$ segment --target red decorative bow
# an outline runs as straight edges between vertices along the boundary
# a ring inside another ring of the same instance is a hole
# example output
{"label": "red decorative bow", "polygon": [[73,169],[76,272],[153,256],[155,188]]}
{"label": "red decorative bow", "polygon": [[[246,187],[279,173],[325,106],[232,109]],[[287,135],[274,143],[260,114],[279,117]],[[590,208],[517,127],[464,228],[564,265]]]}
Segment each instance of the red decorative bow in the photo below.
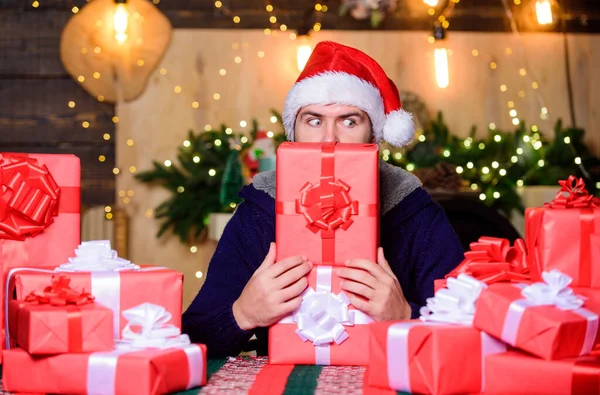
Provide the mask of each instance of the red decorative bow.
{"label": "red decorative bow", "polygon": [[58,215],[58,201],[60,193],[60,189],[45,165],[40,165],[37,160],[24,155],[13,154],[9,155],[3,154],[0,160],[0,239],[23,240],[28,236],[34,236],[42,231],[53,222],[54,217]]}
{"label": "red decorative bow", "polygon": [[321,177],[320,183],[316,185],[308,182],[301,188],[301,198],[296,200],[296,212],[303,214],[307,221],[307,228],[316,233],[320,230],[330,234],[339,227],[345,230],[354,222],[350,217],[358,214],[358,201],[352,201],[348,193],[350,186],[341,180],[336,180],[332,177]]}
{"label": "red decorative bow", "polygon": [[52,278],[52,284],[44,289],[43,292],[35,291],[31,292],[24,300],[25,303],[34,304],[49,304],[54,306],[75,305],[83,305],[94,302],[94,298],[91,294],[84,291],[80,292],[72,289],[69,285],[71,278],[65,275],[54,275]]}
{"label": "red decorative bow", "polygon": [[470,244],[471,250],[465,253],[465,260],[456,268],[445,277],[456,277],[461,273],[467,274],[487,284],[499,282],[509,282],[530,281],[529,270],[526,260],[526,248],[523,239],[518,239],[512,247],[507,239],[488,237],[481,237],[478,241]]}
{"label": "red decorative bow", "polygon": [[566,180],[560,180],[559,183],[561,188],[557,193],[551,203],[546,203],[545,206],[551,208],[600,208],[600,198],[597,198],[590,194],[585,187],[585,183],[583,179],[572,175]]}

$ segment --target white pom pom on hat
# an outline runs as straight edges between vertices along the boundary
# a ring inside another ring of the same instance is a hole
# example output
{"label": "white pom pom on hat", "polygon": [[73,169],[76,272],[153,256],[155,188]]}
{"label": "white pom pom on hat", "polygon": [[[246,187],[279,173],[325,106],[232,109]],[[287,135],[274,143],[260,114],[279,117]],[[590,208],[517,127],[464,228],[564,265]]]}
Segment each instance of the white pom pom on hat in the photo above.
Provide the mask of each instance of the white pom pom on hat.
{"label": "white pom pom on hat", "polygon": [[354,106],[366,112],[371,120],[374,135],[377,142],[384,140],[393,146],[400,147],[408,145],[414,136],[415,126],[411,114],[402,109],[398,89],[375,60],[359,50],[329,41],[324,41],[317,44],[300,76],[287,95],[283,115],[283,122],[287,137],[290,141],[294,141],[294,127],[297,114],[305,106],[318,104],[322,105],[335,104]]}

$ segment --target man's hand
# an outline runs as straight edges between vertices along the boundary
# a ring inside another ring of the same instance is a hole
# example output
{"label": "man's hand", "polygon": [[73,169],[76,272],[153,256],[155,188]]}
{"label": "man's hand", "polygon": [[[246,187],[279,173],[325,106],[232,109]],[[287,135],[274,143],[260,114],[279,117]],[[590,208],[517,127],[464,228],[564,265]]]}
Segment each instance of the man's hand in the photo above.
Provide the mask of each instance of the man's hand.
{"label": "man's hand", "polygon": [[265,259],[246,285],[240,296],[233,304],[233,315],[240,328],[246,330],[251,330],[258,327],[266,327],[275,323],[299,307],[302,300],[301,295],[308,285],[307,275],[314,266],[303,256],[298,256],[286,258],[275,264],[275,244],[271,242],[269,251]]}
{"label": "man's hand", "polygon": [[356,307],[372,317],[375,321],[396,320],[408,320],[411,316],[411,308],[404,296],[399,283],[384,256],[383,249],[378,248],[378,264],[367,260],[359,259],[351,260],[346,263],[347,267],[340,270],[339,274],[343,279],[340,287],[347,292],[350,302]]}

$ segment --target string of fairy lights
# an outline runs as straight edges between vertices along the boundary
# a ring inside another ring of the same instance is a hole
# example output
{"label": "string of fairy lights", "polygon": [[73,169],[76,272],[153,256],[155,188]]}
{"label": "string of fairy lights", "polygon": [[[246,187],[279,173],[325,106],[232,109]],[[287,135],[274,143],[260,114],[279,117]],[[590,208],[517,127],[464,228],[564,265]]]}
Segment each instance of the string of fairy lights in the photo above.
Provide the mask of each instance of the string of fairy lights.
{"label": "string of fairy lights", "polygon": [[[533,68],[529,67],[523,45],[518,50],[521,54],[516,71],[519,77],[519,84],[512,86],[503,82],[497,87],[506,105],[506,113],[515,127],[521,123],[519,104],[529,95],[536,95],[540,110],[539,116],[542,121],[551,121],[551,114],[545,103],[542,90]],[[508,163],[501,163],[494,161],[477,169],[472,161],[456,168],[457,173],[470,172],[480,172],[483,176],[504,177],[511,166],[517,164],[524,152],[523,147],[518,147]],[[239,50],[250,48],[247,42],[233,42],[231,46],[230,64],[223,64],[217,69],[212,71],[216,78],[227,78],[229,69],[241,65],[244,61],[261,60],[269,58],[263,49],[257,47],[256,54],[248,59],[247,50],[245,58]],[[264,0],[264,9],[270,26],[262,30],[266,36],[276,37],[281,34],[287,34],[290,40],[294,41],[300,38],[298,33],[289,31],[288,25],[269,0]],[[447,0],[441,9],[442,0],[422,0],[428,7],[427,14],[434,18],[435,25],[445,32],[450,27],[452,11],[461,0]],[[480,48],[472,48],[470,56],[481,60],[493,75],[507,62]],[[540,150],[542,158],[536,164],[542,168],[545,164],[543,146],[538,126],[534,124],[530,128],[530,133],[523,136],[523,144],[529,144],[536,150]],[[314,21],[310,30],[318,33],[322,28],[322,18],[329,10],[327,5],[317,0],[313,9]],[[184,83],[174,80],[166,68],[162,67],[157,72],[173,89],[173,94],[183,99]],[[216,0],[213,7],[231,19],[234,27],[241,23],[241,18],[223,0]],[[118,190],[119,201],[127,206],[135,196],[134,188]],[[115,166],[112,171],[115,176],[127,171],[133,175],[138,169],[133,165]],[[466,138],[462,144],[467,149],[485,149],[484,143],[480,143],[476,146],[471,138]],[[444,42],[444,35],[438,37],[435,33],[425,38],[429,43],[436,46]],[[384,160],[389,160],[392,155],[397,160],[402,159],[402,152],[391,152],[386,149],[381,152]],[[99,55],[103,49],[97,46],[93,48],[81,48],[81,54]],[[213,92],[212,101],[230,100],[221,92]],[[504,52],[504,59],[516,58],[513,48],[507,47]],[[193,110],[201,108],[200,99],[184,104]],[[105,217],[109,220],[113,218],[112,207],[108,204],[105,208]],[[130,137],[126,142],[127,149],[134,149],[136,143]],[[149,219],[153,217],[153,209],[145,209],[145,217]],[[72,100],[67,103],[68,108],[75,110],[78,104]],[[109,133],[104,133],[102,137],[104,141],[110,141],[114,137]],[[85,129],[90,128],[90,121],[86,120],[81,122],[81,127]],[[248,125],[247,120],[239,120],[239,126],[244,130]],[[581,159],[573,149],[575,163],[581,165]],[[500,133],[494,136],[494,142],[500,143],[503,139]],[[496,130],[496,124],[492,121],[487,125],[490,130]],[[453,153],[446,149],[441,155],[449,158]],[[415,168],[414,164],[408,163],[405,168],[412,172]],[[190,246],[190,253],[198,253],[198,246]],[[37,8],[41,5],[38,0],[33,0],[32,8]],[[100,72],[94,72],[91,77],[97,79],[101,78]],[[98,162],[106,162],[106,157],[99,154]],[[119,120],[118,116],[112,116],[112,122],[117,125]],[[166,158],[164,165],[170,168],[172,161]],[[448,48],[444,52],[449,56],[453,55],[453,50]],[[82,84],[85,80],[86,76],[80,76],[76,79]],[[215,169],[208,169],[210,177],[216,175]],[[209,123],[203,127],[207,132],[213,128]],[[269,120],[274,124],[279,120],[272,115]],[[521,0],[512,0],[516,7],[521,5]],[[75,14],[79,12],[79,8],[75,5],[71,11]],[[201,163],[202,157],[196,156],[194,163]],[[100,94],[96,99],[101,103],[105,99]],[[472,183],[471,188],[478,191],[478,184]],[[500,198],[500,194],[496,191],[492,196],[496,199]],[[419,141],[425,141],[426,135],[419,135]],[[226,142],[215,140],[214,144],[218,146]],[[144,58],[137,61],[139,66],[144,65]],[[546,3],[552,0],[537,0],[537,3]],[[544,17],[546,21],[553,16],[546,13]],[[566,136],[563,143],[570,144],[570,139]],[[128,158],[136,156],[124,154],[120,158]],[[525,182],[520,179],[516,185],[523,186]],[[191,143],[186,140],[181,143],[187,147]],[[268,137],[274,137],[272,130],[267,132]],[[484,193],[479,196],[483,200],[488,198]],[[248,138],[243,136],[241,142],[246,143]],[[226,134],[233,134],[232,129],[227,129]],[[197,272],[196,277],[201,278],[203,273]],[[155,4],[159,4],[160,0],[151,0]]]}

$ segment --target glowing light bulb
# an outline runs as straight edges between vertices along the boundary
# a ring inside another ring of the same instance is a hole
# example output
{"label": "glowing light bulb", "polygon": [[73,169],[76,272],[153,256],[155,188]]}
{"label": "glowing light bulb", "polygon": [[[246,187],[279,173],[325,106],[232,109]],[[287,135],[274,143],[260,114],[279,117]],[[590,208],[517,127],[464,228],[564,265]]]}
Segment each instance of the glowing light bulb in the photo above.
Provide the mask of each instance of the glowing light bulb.
{"label": "glowing light bulb", "polygon": [[570,144],[571,141],[569,136],[566,136],[564,139],[564,143],[566,144]]}
{"label": "glowing light bulb", "polygon": [[308,44],[304,44],[297,47],[297,66],[299,71],[303,70],[312,52],[312,48]]}
{"label": "glowing light bulb", "polygon": [[486,195],[483,193],[482,192],[479,196],[480,200],[484,201],[485,199],[486,201]]}
{"label": "glowing light bulb", "polygon": [[447,49],[443,48],[438,48],[434,50],[434,56],[436,76],[436,80],[438,87],[443,89],[449,87],[449,76],[448,57],[448,53]]}
{"label": "glowing light bulb", "polygon": [[517,180],[517,186],[522,187],[524,184],[523,180]]}
{"label": "glowing light bulb", "polygon": [[[126,4],[125,2],[117,2],[113,18],[113,22],[115,33],[115,38],[119,44],[123,44],[127,39],[127,35],[126,33],[128,25],[128,14]],[[123,1],[119,0],[117,1]]]}
{"label": "glowing light bulb", "polygon": [[467,166],[468,169],[473,169],[474,165],[472,162],[468,162],[466,166]]}
{"label": "glowing light bulb", "polygon": [[459,165],[456,169],[456,172],[459,174],[463,173],[464,169],[460,166]]}
{"label": "glowing light bulb", "polygon": [[552,25],[553,21],[552,9],[550,0],[537,0],[535,5],[536,13],[537,20],[540,25]]}

